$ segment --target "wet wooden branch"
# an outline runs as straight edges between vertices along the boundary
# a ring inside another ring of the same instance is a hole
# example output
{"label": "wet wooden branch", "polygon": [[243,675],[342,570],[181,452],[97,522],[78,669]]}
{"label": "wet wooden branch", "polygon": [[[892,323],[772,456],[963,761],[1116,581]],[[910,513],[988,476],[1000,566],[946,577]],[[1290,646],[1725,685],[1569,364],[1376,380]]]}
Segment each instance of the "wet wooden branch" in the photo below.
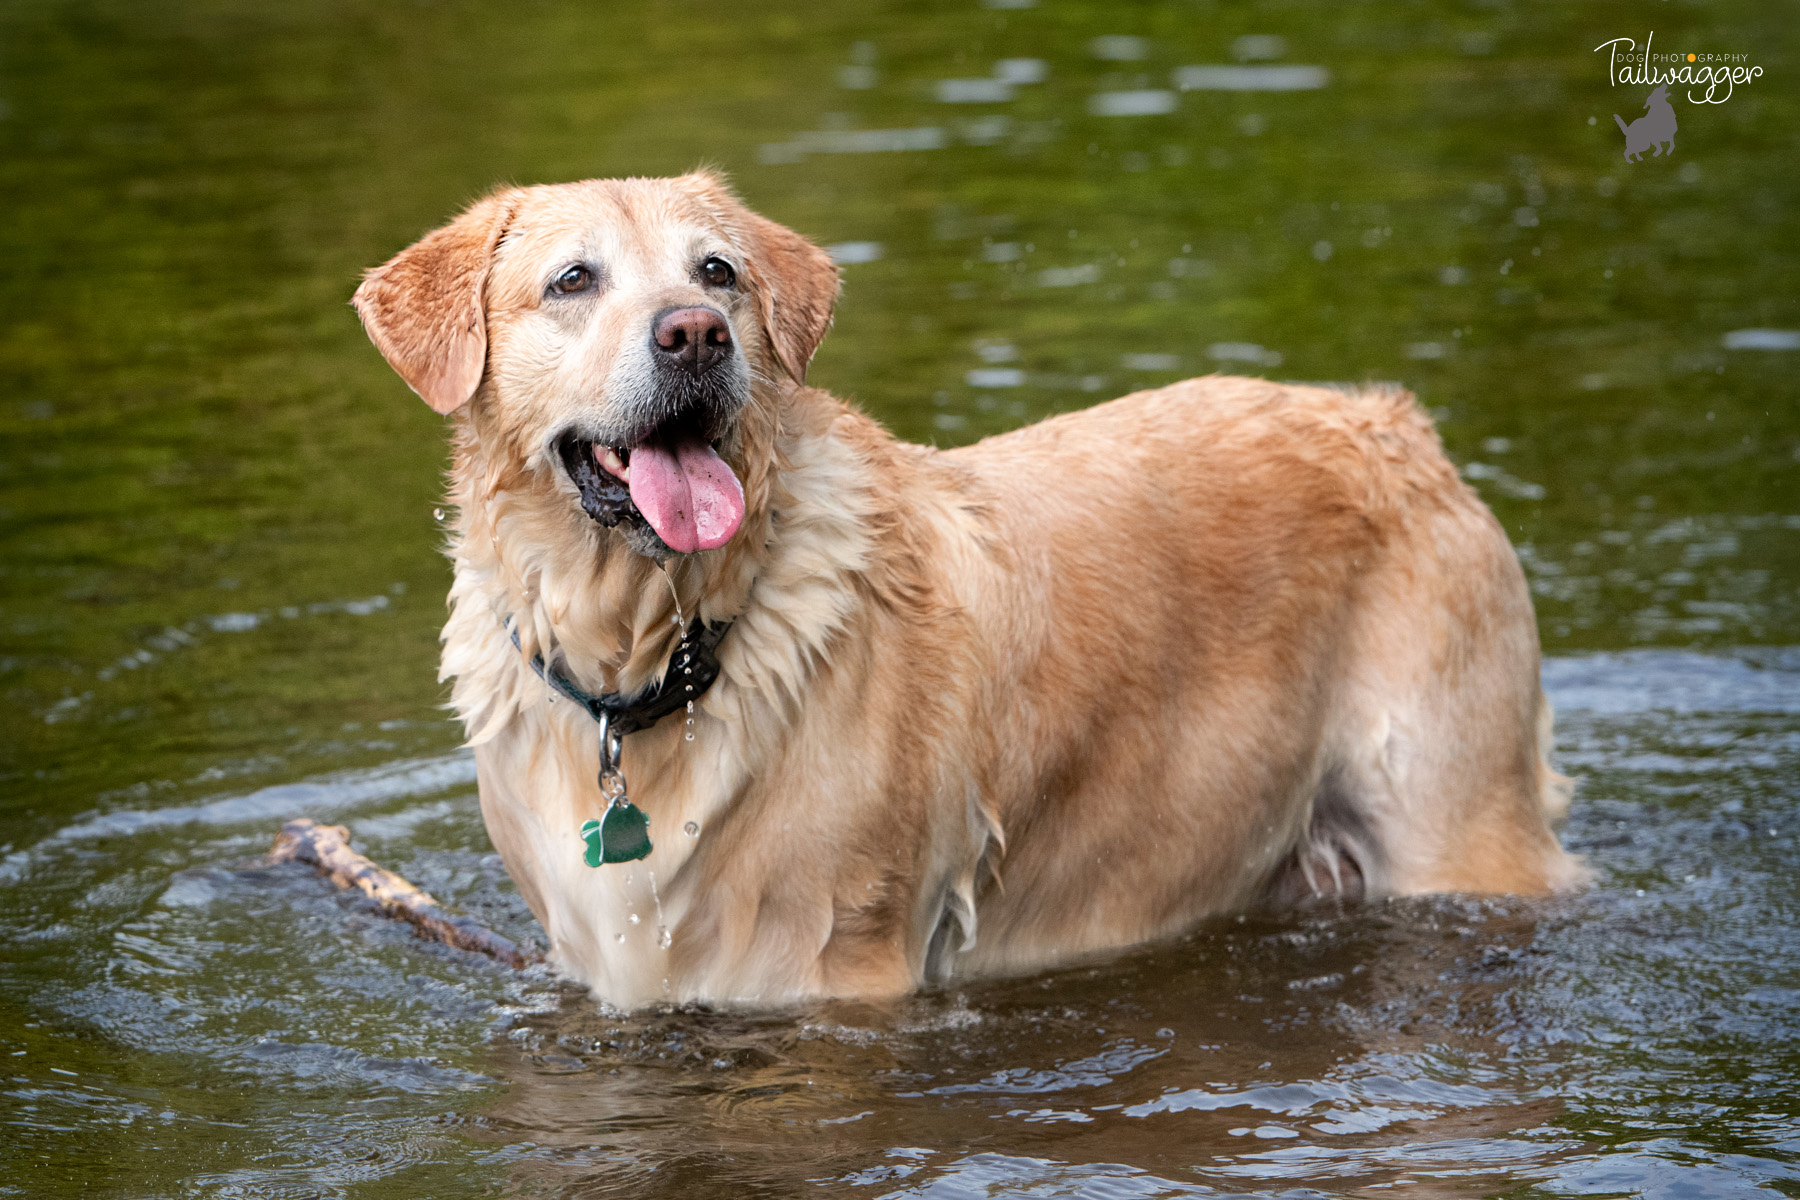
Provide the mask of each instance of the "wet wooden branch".
{"label": "wet wooden branch", "polygon": [[521,947],[470,918],[445,911],[432,896],[350,848],[346,827],[322,825],[306,817],[288,820],[278,835],[268,858],[271,863],[298,861],[314,866],[340,888],[357,888],[389,916],[409,922],[420,935],[463,950],[484,954],[517,969],[542,960],[531,947]]}

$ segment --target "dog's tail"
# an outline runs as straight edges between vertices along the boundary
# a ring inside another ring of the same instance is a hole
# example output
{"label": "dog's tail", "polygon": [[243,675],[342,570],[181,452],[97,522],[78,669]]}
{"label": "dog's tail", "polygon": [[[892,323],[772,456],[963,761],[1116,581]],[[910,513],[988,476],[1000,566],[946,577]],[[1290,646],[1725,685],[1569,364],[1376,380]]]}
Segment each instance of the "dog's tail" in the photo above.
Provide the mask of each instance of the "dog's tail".
{"label": "dog's tail", "polygon": [[1614,114],[1615,120],[1618,124],[1622,132],[1629,136],[1629,131],[1626,124],[1618,114]]}

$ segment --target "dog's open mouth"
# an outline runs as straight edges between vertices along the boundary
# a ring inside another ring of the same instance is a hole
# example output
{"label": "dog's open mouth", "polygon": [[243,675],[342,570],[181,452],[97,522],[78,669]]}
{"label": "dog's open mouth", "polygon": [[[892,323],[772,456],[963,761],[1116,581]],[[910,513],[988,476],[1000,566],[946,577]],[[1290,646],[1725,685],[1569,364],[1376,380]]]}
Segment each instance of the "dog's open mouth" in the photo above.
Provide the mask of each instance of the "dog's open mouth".
{"label": "dog's open mouth", "polygon": [[730,540],[742,522],[746,506],[741,485],[731,468],[693,423],[676,418],[659,426],[630,446],[607,446],[569,434],[560,439],[557,448],[587,514],[603,525],[614,526],[625,520],[638,519],[648,524],[665,545],[678,554],[718,548]]}

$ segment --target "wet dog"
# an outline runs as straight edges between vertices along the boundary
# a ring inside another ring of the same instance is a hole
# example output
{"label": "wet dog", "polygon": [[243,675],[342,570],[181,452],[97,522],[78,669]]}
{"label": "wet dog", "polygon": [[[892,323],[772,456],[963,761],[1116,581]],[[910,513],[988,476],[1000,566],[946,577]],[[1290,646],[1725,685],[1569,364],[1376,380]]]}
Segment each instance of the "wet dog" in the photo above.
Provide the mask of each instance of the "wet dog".
{"label": "wet dog", "polygon": [[[765,1006],[822,996],[891,996],[937,980],[1034,969],[1169,935],[1230,910],[1438,891],[1543,893],[1580,878],[1550,830],[1568,790],[1543,759],[1550,734],[1530,594],[1503,531],[1449,462],[1411,397],[1209,377],[1141,393],[948,452],[900,442],[864,414],[803,382],[839,292],[835,265],[816,245],[747,209],[713,176],[698,174],[500,190],[367,275],[354,302],[377,348],[434,410],[453,416],[454,579],[441,668],[475,753],[486,827],[564,970],[624,1008],[663,1001]],[[626,706],[645,726],[619,739],[599,737],[594,715]],[[717,665],[717,681],[687,694],[698,632]],[[630,793],[596,774],[610,744]],[[617,862],[606,825],[627,815]]]}

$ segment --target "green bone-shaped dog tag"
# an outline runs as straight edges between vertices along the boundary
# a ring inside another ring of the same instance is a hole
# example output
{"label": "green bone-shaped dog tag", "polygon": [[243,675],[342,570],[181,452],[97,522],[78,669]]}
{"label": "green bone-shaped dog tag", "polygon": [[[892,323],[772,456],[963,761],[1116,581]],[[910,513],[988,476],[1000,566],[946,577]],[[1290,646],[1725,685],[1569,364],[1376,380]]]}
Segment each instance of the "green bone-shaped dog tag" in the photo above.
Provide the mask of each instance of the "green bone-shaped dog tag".
{"label": "green bone-shaped dog tag", "polygon": [[648,831],[648,815],[621,795],[609,807],[601,820],[589,819],[581,828],[580,835],[587,843],[584,860],[588,866],[597,868],[601,865],[639,860],[648,856],[652,849]]}

